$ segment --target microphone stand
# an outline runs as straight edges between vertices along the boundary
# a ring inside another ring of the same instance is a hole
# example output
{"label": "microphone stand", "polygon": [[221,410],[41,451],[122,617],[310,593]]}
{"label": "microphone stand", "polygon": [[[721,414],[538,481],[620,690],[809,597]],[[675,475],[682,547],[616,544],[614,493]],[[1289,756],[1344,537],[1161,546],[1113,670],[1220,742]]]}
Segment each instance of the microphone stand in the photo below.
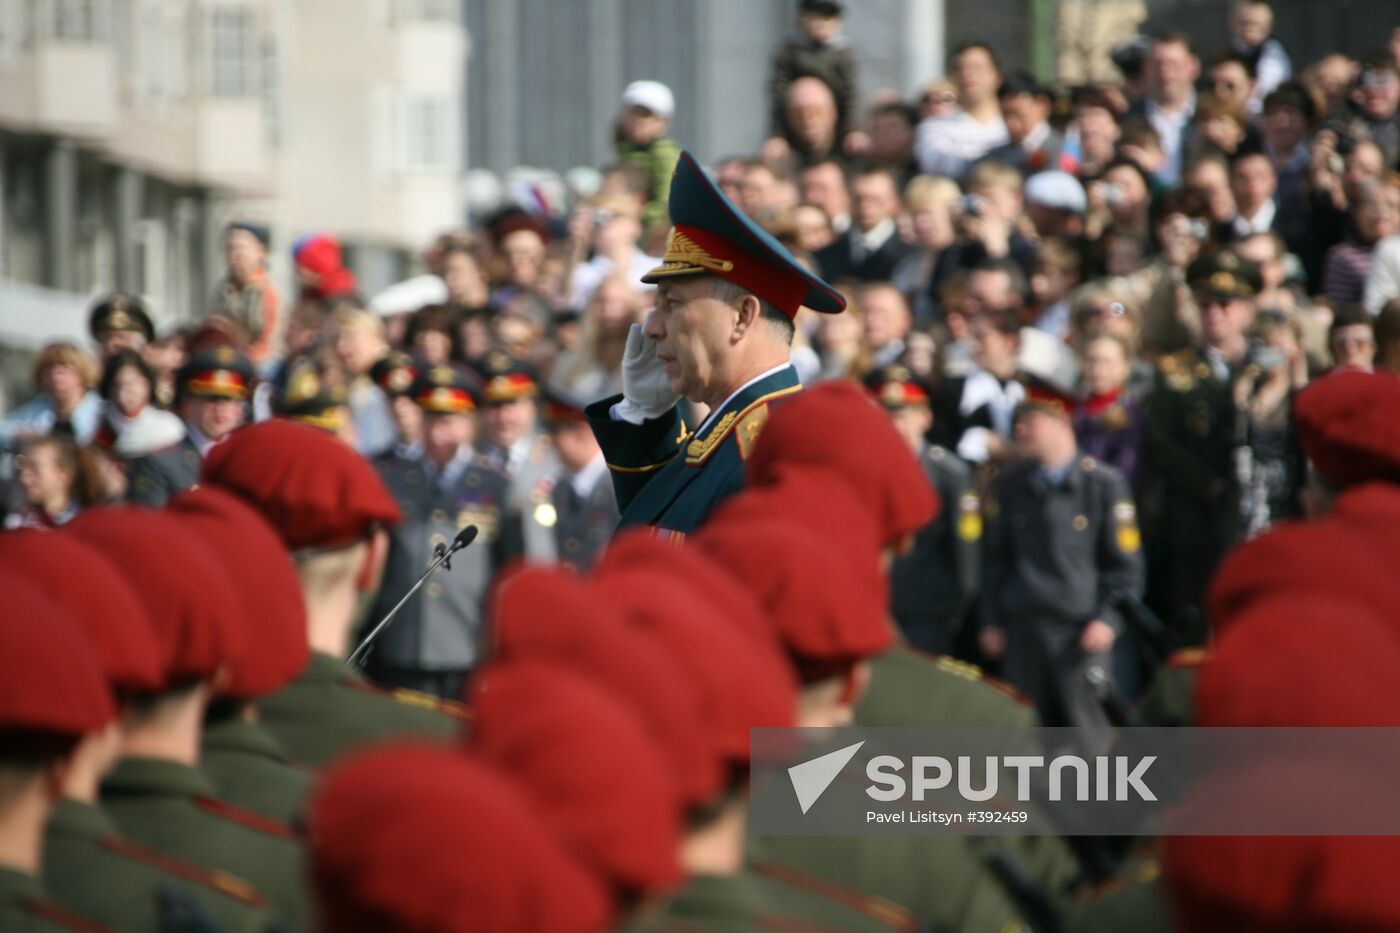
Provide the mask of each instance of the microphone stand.
{"label": "microphone stand", "polygon": [[440,543],[435,547],[433,559],[426,570],[388,613],[375,626],[344,662],[351,668],[357,668],[361,666],[369,649],[412,596],[420,589],[437,569],[444,566],[450,571],[450,559],[452,555],[470,545],[478,535],[479,530],[476,525],[468,525],[459,532],[450,546]]}

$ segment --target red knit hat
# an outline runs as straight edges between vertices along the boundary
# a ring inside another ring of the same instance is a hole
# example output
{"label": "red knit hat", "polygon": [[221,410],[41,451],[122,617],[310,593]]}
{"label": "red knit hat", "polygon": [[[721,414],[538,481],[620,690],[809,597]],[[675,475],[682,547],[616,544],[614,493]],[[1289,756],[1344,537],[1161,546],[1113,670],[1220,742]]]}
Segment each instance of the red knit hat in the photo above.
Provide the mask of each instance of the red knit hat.
{"label": "red knit hat", "polygon": [[243,428],[212,449],[203,466],[202,481],[228,489],[254,507],[276,529],[290,549],[345,547],[367,537],[377,525],[397,525],[402,519],[400,508],[370,462],[335,436],[313,427],[284,420],[271,420]]}
{"label": "red knit hat", "polygon": [[539,659],[488,665],[473,677],[468,696],[476,716],[468,741],[473,750],[519,783],[537,814],[565,844],[574,857],[612,889],[633,897],[654,895],[679,882],[680,803],[667,766],[638,719],[595,682],[562,666]]}
{"label": "red knit hat", "polygon": [[507,661],[543,658],[591,678],[637,715],[668,762],[686,804],[709,801],[720,788],[721,774],[717,760],[701,739],[705,729],[696,692],[663,649],[626,626],[605,598],[590,590],[573,573],[556,568],[528,567],[510,575],[494,592],[492,617],[496,660]]}
{"label": "red knit hat", "polygon": [[245,628],[245,649],[231,665],[231,678],[223,694],[233,698],[250,699],[270,694],[289,683],[305,668],[309,658],[307,620],[300,582],[288,551],[274,530],[256,511],[229,492],[214,486],[204,486],[180,494],[169,503],[170,511],[214,550],[237,590],[243,610],[240,616]]}
{"label": "red knit hat", "polygon": [[603,570],[594,578],[597,590],[621,609],[627,621],[655,638],[686,676],[690,677],[700,697],[710,746],[729,770],[748,768],[750,727],[784,728],[793,726],[797,698],[794,672],[773,643],[743,632],[730,623],[698,587],[679,572],[680,563],[664,569],[659,562],[644,569]]}
{"label": "red knit hat", "polygon": [[64,530],[112,557],[114,565],[141,599],[160,648],[162,667],[167,685],[207,678],[222,666],[236,662],[245,644],[244,625],[238,616],[241,606],[236,590],[208,545],[174,516],[165,512],[125,506],[87,510],[66,526]]}
{"label": "red knit hat", "polygon": [[1400,483],[1400,378],[1385,372],[1338,371],[1315,380],[1297,395],[1293,410],[1294,420],[1305,452],[1321,476],[1334,487],[1347,487],[1371,480]]}
{"label": "red knit hat", "polygon": [[22,530],[0,534],[0,565],[34,584],[70,617],[96,657],[108,683],[114,690],[139,693],[159,690],[164,682],[161,653],[152,625],[139,596],[106,556],[72,535],[61,532]]}
{"label": "red knit hat", "polygon": [[404,743],[378,747],[341,761],[324,774],[309,809],[309,856],[324,929],[345,933],[376,933],[389,929],[411,933],[592,933],[613,927],[615,909],[602,886],[574,861],[543,825],[519,789],[486,764],[448,746]]}
{"label": "red knit hat", "polygon": [[937,495],[906,442],[898,433],[887,416],[860,386],[845,381],[828,381],[805,391],[774,408],[746,464],[749,482],[759,487],[773,481],[780,466],[798,463],[828,468],[845,480],[870,509],[883,543],[890,546],[925,526],[939,511]]}
{"label": "red knit hat", "polygon": [[810,683],[843,673],[853,665],[891,647],[895,634],[887,620],[888,590],[878,575],[859,572],[794,522],[778,518],[744,519],[711,522],[696,538],[694,542],[749,588],[778,632],[803,681]]}
{"label": "red knit hat", "polygon": [[111,693],[94,654],[67,613],[45,597],[33,583],[6,568],[0,575],[0,591],[5,594],[0,604],[0,730],[39,733],[76,738],[100,729],[112,720],[115,714]]}

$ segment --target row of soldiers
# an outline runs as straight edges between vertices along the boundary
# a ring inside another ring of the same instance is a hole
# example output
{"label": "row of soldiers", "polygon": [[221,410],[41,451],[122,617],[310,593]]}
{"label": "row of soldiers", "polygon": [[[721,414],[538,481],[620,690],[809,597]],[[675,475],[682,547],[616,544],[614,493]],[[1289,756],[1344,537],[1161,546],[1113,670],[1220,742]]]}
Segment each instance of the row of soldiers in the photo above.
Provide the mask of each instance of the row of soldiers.
{"label": "row of soldiers", "polygon": [[[0,854],[0,913],[4,929],[224,930],[999,929],[1044,928],[1046,907],[1073,929],[1142,929],[1171,923],[1150,855],[1134,861],[1129,885],[1085,901],[1083,871],[1065,839],[1045,835],[985,844],[961,837],[758,838],[744,833],[750,727],[802,725],[1026,727],[1036,715],[1015,693],[968,666],[912,651],[890,626],[884,575],[889,560],[941,507],[905,442],[860,388],[834,383],[802,393],[774,411],[745,464],[749,484],[680,548],[638,531],[618,536],[591,575],[530,566],[506,574],[492,593],[489,652],[458,704],[372,686],[345,665],[359,595],[373,588],[400,508],[373,467],[330,434],[282,420],[247,427],[210,451],[199,484],[160,509],[93,509],[58,532],[16,531],[0,536],[6,603],[0,615]],[[1197,719],[1209,725],[1394,725],[1394,706],[1377,689],[1394,649],[1383,620],[1397,593],[1383,559],[1397,507],[1394,413],[1400,384],[1386,376],[1341,374],[1322,380],[1300,399],[1300,426],[1322,483],[1337,495],[1329,518],[1262,536],[1230,560],[1211,593],[1219,652],[1199,667]],[[1316,842],[1169,840],[1168,876],[1192,928],[1262,929],[1341,908],[1327,888],[1276,918],[1267,895],[1309,865],[1350,865],[1364,846]],[[1207,869],[1271,846],[1272,868],[1238,890]]]}

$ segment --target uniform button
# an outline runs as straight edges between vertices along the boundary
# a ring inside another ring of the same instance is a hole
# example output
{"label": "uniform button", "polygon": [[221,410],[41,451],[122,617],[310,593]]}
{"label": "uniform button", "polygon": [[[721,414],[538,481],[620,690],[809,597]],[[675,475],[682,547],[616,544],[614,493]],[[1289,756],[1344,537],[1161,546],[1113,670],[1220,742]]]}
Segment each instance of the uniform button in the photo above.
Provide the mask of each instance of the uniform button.
{"label": "uniform button", "polygon": [[1087,517],[1084,515],[1076,515],[1072,520],[1073,528],[1077,531],[1083,531],[1087,529],[1089,524]]}
{"label": "uniform button", "polygon": [[435,582],[429,582],[425,588],[426,596],[430,598],[436,598],[440,597],[442,593],[442,589],[441,585]]}
{"label": "uniform button", "polygon": [[437,525],[447,521],[447,515],[444,509],[434,509],[430,516],[430,520]]}

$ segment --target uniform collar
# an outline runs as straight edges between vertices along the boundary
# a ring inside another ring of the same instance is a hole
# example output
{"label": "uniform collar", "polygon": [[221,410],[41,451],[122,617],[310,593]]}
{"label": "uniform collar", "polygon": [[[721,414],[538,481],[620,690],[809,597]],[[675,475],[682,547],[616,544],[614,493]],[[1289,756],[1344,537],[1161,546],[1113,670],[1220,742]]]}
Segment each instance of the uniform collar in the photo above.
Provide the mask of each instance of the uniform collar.
{"label": "uniform collar", "polygon": [[744,918],[750,921],[766,913],[761,893],[751,877],[743,872],[731,875],[716,875],[698,874],[690,876],[669,903],[666,911],[669,917],[712,924],[715,929],[720,929],[728,918]]}
{"label": "uniform collar", "polygon": [[96,805],[66,797],[61,799],[50,814],[47,824],[47,832],[57,834],[95,838],[119,835],[119,831],[116,825],[107,814]]}
{"label": "uniform collar", "polygon": [[722,405],[710,412],[695,433],[696,438],[704,436],[717,420],[731,409],[736,410],[741,409],[762,395],[778,389],[799,385],[796,373],[790,362],[785,362],[760,374],[747,382],[728,397]]}
{"label": "uniform collar", "polygon": [[605,458],[601,452],[592,461],[577,472],[569,476],[568,480],[575,494],[581,499],[586,499],[596,489],[598,484],[608,472]]}
{"label": "uniform collar", "polygon": [[205,750],[213,750],[239,752],[288,764],[289,759],[284,749],[274,736],[258,723],[248,721],[239,716],[229,716],[206,722],[201,747]]}
{"label": "uniform collar", "polygon": [[293,682],[294,684],[315,683],[338,683],[354,677],[354,672],[345,665],[343,661],[328,653],[313,650],[306,668]]}
{"label": "uniform collar", "polygon": [[122,759],[101,785],[103,796],[113,794],[135,796],[139,795],[185,797],[216,797],[216,790],[206,776],[196,768],[178,762],[151,758],[132,757]]}

